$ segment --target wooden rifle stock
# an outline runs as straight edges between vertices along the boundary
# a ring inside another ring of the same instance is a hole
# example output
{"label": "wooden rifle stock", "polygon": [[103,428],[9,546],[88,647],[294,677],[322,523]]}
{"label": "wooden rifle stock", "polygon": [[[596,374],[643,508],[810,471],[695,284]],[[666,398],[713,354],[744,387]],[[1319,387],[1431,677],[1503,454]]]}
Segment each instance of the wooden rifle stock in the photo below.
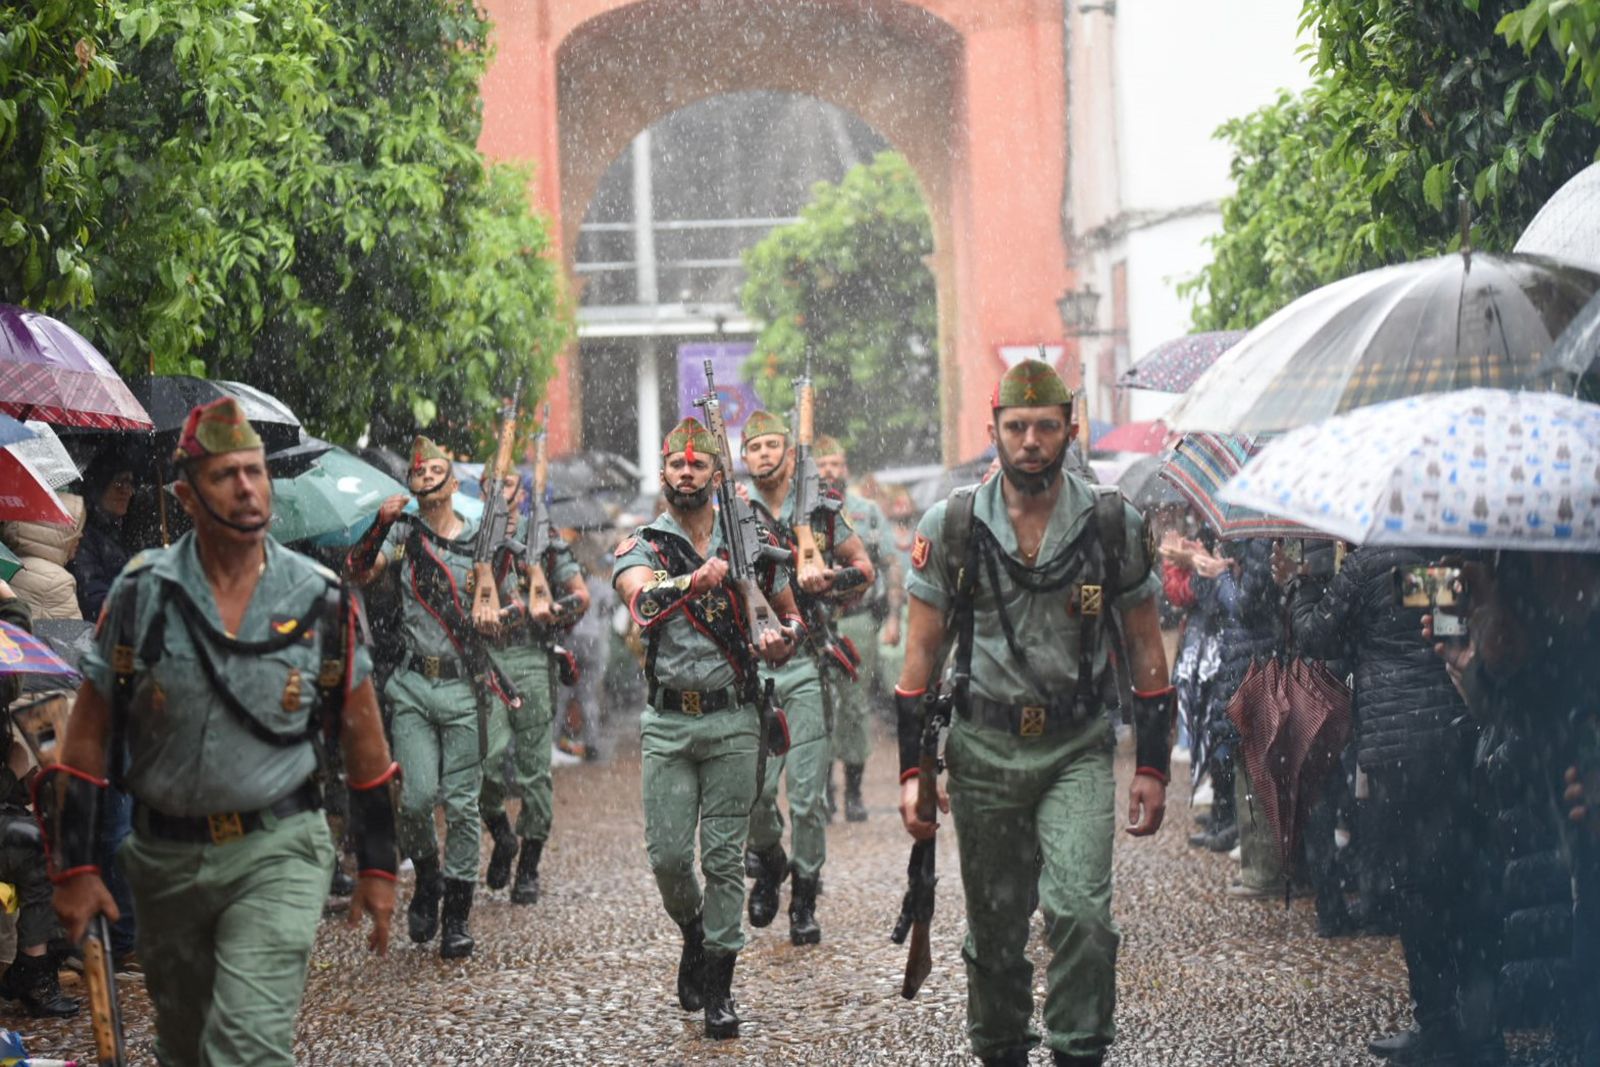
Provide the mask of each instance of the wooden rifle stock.
{"label": "wooden rifle stock", "polygon": [[795,499],[793,530],[797,552],[796,575],[802,582],[825,575],[826,565],[810,524],[812,514],[820,503],[820,482],[811,451],[814,438],[815,393],[811,379],[807,375],[794,379],[796,417],[796,436],[795,461],[793,474]]}
{"label": "wooden rifle stock", "polygon": [[[930,934],[935,901],[937,837],[914,844],[908,867],[908,888],[896,932],[900,936],[909,927],[909,946],[901,994],[904,999],[914,999],[932,968]],[[937,780],[939,771],[938,738],[940,728],[947,723],[951,707],[950,698],[933,690],[925,697],[923,731],[919,761],[916,812],[919,821],[934,823],[938,817]]]}
{"label": "wooden rifle stock", "polygon": [[501,609],[498,585],[494,571],[494,556],[505,536],[508,528],[508,508],[504,498],[503,481],[511,466],[512,447],[515,430],[515,395],[502,405],[497,447],[491,466],[484,474],[485,512],[474,555],[474,596],[473,613],[475,617],[491,612],[497,619]]}
{"label": "wooden rifle stock", "polygon": [[91,1024],[96,1047],[96,1064],[100,1067],[122,1067],[126,1062],[126,1053],[111,950],[108,921],[103,913],[92,918],[83,946],[84,976],[88,990]]}
{"label": "wooden rifle stock", "polygon": [[[547,441],[545,429],[542,425],[534,445],[533,499],[530,503],[529,524],[526,540],[528,551],[524,560],[525,572],[529,582],[528,604],[530,612],[550,608],[554,599],[543,565],[543,558],[549,519],[544,506],[548,479]],[[548,423],[548,405],[543,418]]]}

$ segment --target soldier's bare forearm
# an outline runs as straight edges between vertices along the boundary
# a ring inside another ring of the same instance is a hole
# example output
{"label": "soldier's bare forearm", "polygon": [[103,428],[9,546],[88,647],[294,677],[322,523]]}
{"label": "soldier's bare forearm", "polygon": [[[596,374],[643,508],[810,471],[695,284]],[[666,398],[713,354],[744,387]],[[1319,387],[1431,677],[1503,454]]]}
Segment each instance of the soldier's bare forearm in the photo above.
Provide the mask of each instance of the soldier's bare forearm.
{"label": "soldier's bare forearm", "polygon": [[105,755],[110,726],[110,706],[105,697],[90,682],[86,681],[80,687],[66,727],[66,737],[61,747],[60,762],[96,777],[105,778],[106,768]]}
{"label": "soldier's bare forearm", "polygon": [[340,738],[350,781],[367,781],[382,775],[393,761],[383,730],[374,688],[369,678],[347,696]]}
{"label": "soldier's bare forearm", "polygon": [[1136,690],[1149,691],[1160,689],[1168,685],[1170,680],[1155,599],[1150,598],[1122,612],[1124,634],[1128,648],[1133,685]]}
{"label": "soldier's bare forearm", "polygon": [[905,692],[915,692],[926,688],[941,665],[935,661],[945,636],[943,615],[936,607],[912,595],[909,599],[906,640],[906,652],[901,675],[896,687]]}

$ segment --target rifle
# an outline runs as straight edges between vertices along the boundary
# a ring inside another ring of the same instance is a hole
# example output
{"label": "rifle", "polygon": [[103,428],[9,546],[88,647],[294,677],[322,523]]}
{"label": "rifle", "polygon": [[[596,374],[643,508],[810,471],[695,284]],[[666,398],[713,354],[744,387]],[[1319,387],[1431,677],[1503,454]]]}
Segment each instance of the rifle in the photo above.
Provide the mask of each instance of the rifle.
{"label": "rifle", "polygon": [[552,607],[552,594],[544,566],[544,557],[550,546],[548,510],[546,500],[548,477],[547,442],[546,429],[550,412],[546,404],[539,432],[534,436],[533,488],[527,527],[524,532],[523,553],[523,566],[529,581],[529,613],[543,607]]}
{"label": "rifle", "polygon": [[497,447],[491,463],[484,472],[485,512],[476,537],[473,558],[474,594],[473,613],[475,617],[482,611],[492,610],[497,618],[501,608],[494,567],[494,556],[508,537],[510,526],[509,507],[503,493],[502,482],[512,466],[512,449],[515,427],[516,402],[521,386],[520,380],[511,397],[506,399],[501,409]]}
{"label": "rifle", "polygon": [[[908,865],[908,886],[891,938],[895,944],[903,944],[911,936],[901,994],[906,999],[914,999],[932,968],[930,930],[935,902],[937,837],[914,843]],[[949,725],[955,701],[954,691],[933,687],[924,699],[916,811],[918,820],[931,823],[937,818],[937,777],[941,763],[938,752],[940,731]]]}
{"label": "rifle", "polygon": [[104,914],[100,912],[90,921],[83,947],[84,973],[89,995],[91,1023],[96,1046],[96,1064],[100,1067],[125,1067],[126,1051],[112,957],[109,924]]}
{"label": "rifle", "polygon": [[826,570],[827,565],[817,545],[810,523],[813,514],[820,509],[838,510],[839,502],[822,494],[820,477],[813,454],[815,393],[809,370],[809,349],[804,372],[792,382],[795,392],[796,430],[794,485],[794,537],[799,556],[796,568],[796,578],[819,576]]}

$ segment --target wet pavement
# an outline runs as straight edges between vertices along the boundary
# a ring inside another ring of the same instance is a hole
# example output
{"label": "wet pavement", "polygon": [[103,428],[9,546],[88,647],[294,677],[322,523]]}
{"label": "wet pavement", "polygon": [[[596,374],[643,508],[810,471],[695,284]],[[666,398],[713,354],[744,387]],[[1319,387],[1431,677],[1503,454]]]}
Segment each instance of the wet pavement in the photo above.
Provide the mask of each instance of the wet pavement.
{"label": "wet pavement", "polygon": [[[504,893],[480,893],[471,921],[477,952],[466,962],[440,961],[436,946],[414,946],[405,937],[402,913],[388,959],[370,958],[360,935],[330,920],[319,935],[296,1042],[296,1062],[308,1064],[969,1064],[964,1033],[965,980],[958,951],[964,923],[953,835],[942,834],[938,909],[933,932],[934,971],[913,1003],[898,996],[905,951],[887,940],[901,898],[909,839],[899,829],[892,747],[882,734],[867,777],[868,823],[832,825],[819,916],[825,936],[821,945],[797,949],[788,943],[786,914],[751,936],[734,978],[744,1035],[731,1043],[704,1040],[699,1015],[681,1013],[671,992],[680,938],[660,907],[644,853],[636,729],[622,726],[611,761],[556,768],[556,827],[542,866],[543,897],[534,907],[512,906]],[[1174,788],[1167,826],[1154,840],[1117,839],[1114,912],[1123,931],[1114,1065],[1366,1064],[1365,1040],[1409,1022],[1403,960],[1392,938],[1318,940],[1310,900],[1242,902],[1224,896],[1233,861],[1187,848],[1187,789]],[[42,1023],[7,1011],[0,1024],[23,1031],[35,1056],[89,1055],[92,1046],[87,1019]],[[150,1010],[138,978],[123,984],[134,1063],[150,1063]],[[1118,764],[1120,799],[1132,766],[1125,752]]]}

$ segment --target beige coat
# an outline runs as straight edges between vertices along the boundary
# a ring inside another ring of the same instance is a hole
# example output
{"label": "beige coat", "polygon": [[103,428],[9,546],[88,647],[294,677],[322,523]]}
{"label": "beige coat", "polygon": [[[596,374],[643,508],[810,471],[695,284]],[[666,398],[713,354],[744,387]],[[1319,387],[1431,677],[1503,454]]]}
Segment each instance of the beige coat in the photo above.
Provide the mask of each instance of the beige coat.
{"label": "beige coat", "polygon": [[65,566],[75,549],[83,531],[85,512],[82,498],[69,492],[59,496],[76,522],[72,527],[33,522],[16,521],[0,524],[0,538],[22,562],[22,566],[10,583],[15,592],[29,604],[35,619],[78,619],[82,617],[77,601],[75,580]]}

